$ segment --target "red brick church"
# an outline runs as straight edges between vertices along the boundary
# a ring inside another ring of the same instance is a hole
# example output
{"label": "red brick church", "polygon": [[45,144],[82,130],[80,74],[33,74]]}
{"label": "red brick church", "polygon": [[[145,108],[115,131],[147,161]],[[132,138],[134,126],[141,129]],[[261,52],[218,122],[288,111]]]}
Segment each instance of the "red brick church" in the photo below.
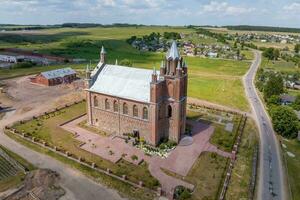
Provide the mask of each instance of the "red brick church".
{"label": "red brick church", "polygon": [[165,58],[162,62],[159,71],[117,65],[107,64],[107,54],[103,46],[100,55],[100,61],[94,69],[90,70],[88,65],[86,73],[87,90],[87,105],[88,123],[104,131],[121,137],[125,134],[134,133],[145,139],[145,141],[153,145],[157,145],[161,139],[166,138],[173,141],[178,142],[185,131],[186,117],[187,85],[187,67],[179,53],[176,42],[173,42]]}

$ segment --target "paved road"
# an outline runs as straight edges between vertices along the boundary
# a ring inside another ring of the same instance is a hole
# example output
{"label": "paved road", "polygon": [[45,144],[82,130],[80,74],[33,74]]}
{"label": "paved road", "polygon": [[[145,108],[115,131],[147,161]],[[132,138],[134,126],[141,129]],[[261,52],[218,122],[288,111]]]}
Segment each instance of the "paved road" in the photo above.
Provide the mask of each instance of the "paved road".
{"label": "paved road", "polygon": [[258,95],[254,85],[254,78],[257,70],[261,62],[261,53],[258,51],[254,51],[255,58],[252,64],[250,69],[244,78],[244,82],[246,90],[246,93],[249,99],[255,119],[256,119],[260,134],[260,158],[258,186],[258,200],[282,200],[286,199],[286,191],[284,183],[284,176],[282,166],[281,156],[278,142],[275,135],[272,125],[263,105]]}
{"label": "paved road", "polygon": [[34,151],[16,142],[8,137],[3,133],[3,129],[5,125],[22,119],[22,118],[35,115],[40,112],[40,110],[34,111],[23,114],[18,115],[14,113],[8,114],[4,119],[0,120],[0,144],[4,146],[14,152],[18,154],[36,166],[40,168],[47,168],[55,171],[59,173],[61,177],[61,181],[60,185],[66,190],[67,194],[60,199],[65,200],[99,200],[97,199],[106,200],[120,200],[122,199],[117,192],[107,188],[104,186],[96,183],[80,173],[79,171],[72,169],[66,165],[48,156]]}

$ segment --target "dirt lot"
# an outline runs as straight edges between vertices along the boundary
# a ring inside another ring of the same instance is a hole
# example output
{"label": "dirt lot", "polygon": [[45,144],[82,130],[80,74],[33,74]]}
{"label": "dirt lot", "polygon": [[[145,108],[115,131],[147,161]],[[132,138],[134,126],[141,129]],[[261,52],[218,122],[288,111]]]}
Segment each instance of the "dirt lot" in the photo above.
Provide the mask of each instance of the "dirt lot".
{"label": "dirt lot", "polygon": [[41,169],[39,170],[33,171],[26,175],[24,182],[24,187],[16,193],[13,194],[7,198],[5,199],[10,200],[26,200],[30,199],[51,200],[56,200],[58,199],[65,194],[65,192],[59,185],[59,178],[60,180],[59,174],[53,171],[45,169]]}
{"label": "dirt lot", "polygon": [[18,78],[6,80],[2,82],[5,86],[3,87],[5,93],[0,94],[0,101],[3,106],[10,106],[14,108],[18,112],[23,113],[31,110],[37,106],[43,105],[49,105],[49,108],[53,106],[57,106],[59,104],[65,104],[71,101],[82,99],[84,97],[84,93],[82,87],[77,86],[83,81],[79,80],[72,84],[64,85],[52,86],[50,87],[31,83],[28,76]]}

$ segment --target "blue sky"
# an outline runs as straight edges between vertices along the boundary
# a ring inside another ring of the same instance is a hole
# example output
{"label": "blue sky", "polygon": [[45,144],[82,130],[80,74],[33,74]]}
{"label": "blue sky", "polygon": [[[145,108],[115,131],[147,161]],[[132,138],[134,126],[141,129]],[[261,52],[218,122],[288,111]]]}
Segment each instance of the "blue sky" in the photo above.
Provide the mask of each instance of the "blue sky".
{"label": "blue sky", "polygon": [[300,0],[246,0],[242,1],[234,0],[0,0],[0,23],[27,24],[54,24],[68,22],[86,22],[107,24],[114,23],[128,23],[170,25],[187,25],[191,24],[198,25],[235,25],[239,24],[296,27],[300,28]]}

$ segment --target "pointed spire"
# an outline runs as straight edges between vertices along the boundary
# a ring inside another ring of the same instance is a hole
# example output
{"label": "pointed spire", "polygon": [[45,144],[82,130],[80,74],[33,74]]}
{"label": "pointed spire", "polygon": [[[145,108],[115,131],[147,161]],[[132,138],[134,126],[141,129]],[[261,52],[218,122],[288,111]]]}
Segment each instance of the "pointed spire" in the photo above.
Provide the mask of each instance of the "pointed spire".
{"label": "pointed spire", "polygon": [[180,61],[178,61],[177,65],[177,69],[180,69],[181,67]]}
{"label": "pointed spire", "polygon": [[118,60],[116,58],[115,65],[118,65]]}
{"label": "pointed spire", "polygon": [[106,54],[106,49],[105,51],[104,46],[102,46],[101,49],[101,54]]}
{"label": "pointed spire", "polygon": [[183,65],[186,69],[187,68],[187,64],[185,60]]}
{"label": "pointed spire", "polygon": [[153,74],[156,75],[157,73],[156,68],[157,67],[153,66]]}
{"label": "pointed spire", "polygon": [[172,43],[171,47],[168,52],[166,56],[167,59],[173,59],[171,60],[179,59],[180,57],[179,52],[178,50],[176,41],[174,40]]}
{"label": "pointed spire", "polygon": [[86,67],[86,72],[90,72],[90,68],[88,63]]}
{"label": "pointed spire", "polygon": [[161,66],[159,67],[164,68],[165,68],[164,61],[161,61]]}

